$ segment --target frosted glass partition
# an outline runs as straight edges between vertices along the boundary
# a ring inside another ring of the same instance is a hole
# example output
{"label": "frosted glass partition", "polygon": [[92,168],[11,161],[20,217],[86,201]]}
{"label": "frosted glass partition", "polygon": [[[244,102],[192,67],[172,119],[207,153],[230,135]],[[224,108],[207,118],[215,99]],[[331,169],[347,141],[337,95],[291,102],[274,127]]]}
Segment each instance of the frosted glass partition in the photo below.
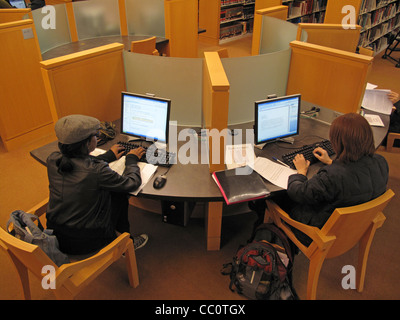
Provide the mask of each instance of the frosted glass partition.
{"label": "frosted glass partition", "polygon": [[126,9],[128,32],[129,35],[150,35],[154,36],[165,37],[165,30],[164,7],[164,0],[126,0]]}
{"label": "frosted glass partition", "polygon": [[[63,4],[54,5],[55,10],[56,22],[55,28],[47,28],[47,23],[50,23],[49,16],[48,12],[44,13],[40,12],[43,10],[33,10],[32,13],[41,53],[43,53],[55,47],[71,42],[69,27],[65,5]],[[42,21],[45,27],[43,29]]]}
{"label": "frosted glass partition", "polygon": [[297,25],[291,23],[283,20],[267,16],[263,16],[262,23],[260,41],[260,54],[267,53],[275,52],[288,49],[290,42],[296,40],[297,32]]}
{"label": "frosted glass partition", "polygon": [[275,94],[279,96],[285,95],[290,63],[291,48],[283,51],[255,56],[234,58],[226,58],[221,60],[230,84],[229,104],[228,125],[244,123],[254,121],[254,101],[265,99],[269,94]]}
{"label": "frosted glass partition", "polygon": [[140,94],[151,93],[159,97],[171,99],[171,110],[170,121],[178,121],[178,125],[187,126],[201,126],[202,102],[202,91],[203,59],[191,58],[183,58],[163,57],[133,53],[124,51],[124,61],[127,91]]}
{"label": "frosted glass partition", "polygon": [[111,36],[120,35],[120,21],[118,0],[91,0],[87,1],[81,1],[73,2],[73,6],[77,30],[79,40],[93,38],[103,36]]}

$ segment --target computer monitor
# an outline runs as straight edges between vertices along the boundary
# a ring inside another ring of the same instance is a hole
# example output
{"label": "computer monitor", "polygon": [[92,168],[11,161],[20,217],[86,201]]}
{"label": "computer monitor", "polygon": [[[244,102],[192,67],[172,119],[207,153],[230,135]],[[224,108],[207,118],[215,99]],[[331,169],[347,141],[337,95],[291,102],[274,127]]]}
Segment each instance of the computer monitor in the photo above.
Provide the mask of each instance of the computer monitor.
{"label": "computer monitor", "polygon": [[9,0],[9,3],[14,7],[22,9],[27,8],[26,4],[24,0]]}
{"label": "computer monitor", "polygon": [[286,96],[258,101],[255,102],[255,122],[254,126],[255,140],[255,145],[266,143],[285,138],[297,135],[299,134],[300,106],[301,102],[301,95],[299,94]]}
{"label": "computer monitor", "polygon": [[121,133],[150,141],[155,141],[168,144],[169,126],[169,122],[171,103],[169,99],[160,98],[148,95],[134,94],[135,93],[122,92]]}

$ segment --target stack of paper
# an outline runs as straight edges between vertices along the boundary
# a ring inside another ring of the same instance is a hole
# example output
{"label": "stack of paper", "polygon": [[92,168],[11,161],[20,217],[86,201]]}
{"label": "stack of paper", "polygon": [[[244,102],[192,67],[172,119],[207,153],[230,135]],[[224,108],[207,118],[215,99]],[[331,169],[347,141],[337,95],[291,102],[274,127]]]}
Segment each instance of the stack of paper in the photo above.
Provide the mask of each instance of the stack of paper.
{"label": "stack of paper", "polygon": [[[137,195],[146,184],[151,178],[157,169],[157,166],[150,164],[142,162],[138,162],[138,166],[140,169],[140,171],[142,182],[141,186],[136,190],[130,193],[133,195]],[[125,168],[125,163],[126,157],[124,156],[119,159],[113,162],[109,163],[109,167],[113,170],[122,175],[123,172]],[[106,152],[107,151],[97,148],[91,153],[91,155],[96,156]]]}

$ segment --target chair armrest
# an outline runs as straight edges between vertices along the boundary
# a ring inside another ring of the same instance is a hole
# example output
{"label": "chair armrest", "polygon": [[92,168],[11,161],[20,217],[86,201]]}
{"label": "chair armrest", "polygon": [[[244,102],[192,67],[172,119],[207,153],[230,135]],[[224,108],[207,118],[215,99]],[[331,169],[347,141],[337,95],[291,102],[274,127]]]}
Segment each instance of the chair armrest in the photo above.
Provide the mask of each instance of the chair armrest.
{"label": "chair armrest", "polygon": [[[272,214],[273,220],[278,227],[282,229],[298,248],[303,252],[307,252],[310,247],[304,246],[296,237],[292,231],[287,225],[291,226],[302,232],[312,239],[318,247],[322,250],[324,250],[328,247],[330,247],[331,243],[337,238],[333,236],[327,236],[321,233],[321,231],[319,228],[307,225],[293,219],[282,209],[273,201],[269,200],[266,200],[267,205],[268,209]],[[281,221],[283,220],[286,224]]]}
{"label": "chair armrest", "polygon": [[46,211],[49,200],[48,196],[47,198],[42,201],[27,211],[27,213],[30,213],[35,215],[39,217],[45,213]]}

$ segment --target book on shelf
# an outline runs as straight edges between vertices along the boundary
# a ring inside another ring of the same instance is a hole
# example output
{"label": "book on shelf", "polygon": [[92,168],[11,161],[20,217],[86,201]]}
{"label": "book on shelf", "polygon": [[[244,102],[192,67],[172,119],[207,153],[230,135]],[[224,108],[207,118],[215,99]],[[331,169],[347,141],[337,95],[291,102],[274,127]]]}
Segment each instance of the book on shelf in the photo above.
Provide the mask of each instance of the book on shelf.
{"label": "book on shelf", "polygon": [[248,201],[259,199],[266,197],[270,192],[264,183],[260,175],[251,168],[247,166],[244,167],[219,171],[215,171],[212,175],[213,178],[220,190],[227,205]]}

